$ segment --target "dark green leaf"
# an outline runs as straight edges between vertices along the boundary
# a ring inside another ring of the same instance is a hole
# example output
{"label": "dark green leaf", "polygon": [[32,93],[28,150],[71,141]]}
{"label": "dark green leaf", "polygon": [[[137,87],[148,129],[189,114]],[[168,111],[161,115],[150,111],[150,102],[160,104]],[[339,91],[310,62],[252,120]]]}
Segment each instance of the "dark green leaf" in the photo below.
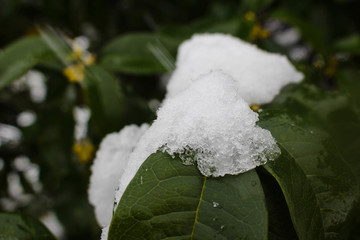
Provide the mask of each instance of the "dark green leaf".
{"label": "dark green leaf", "polygon": [[269,240],[297,240],[298,238],[292,222],[286,200],[285,199],[282,190],[274,177],[262,167],[256,169],[262,185],[265,195],[268,213],[269,222],[268,237]]}
{"label": "dark green leaf", "polygon": [[313,190],[305,175],[297,165],[293,157],[292,158],[285,149],[281,148],[282,154],[280,158],[264,166],[276,179],[281,187],[288,205],[292,220],[299,239],[324,239],[323,226],[319,207]]}
{"label": "dark green leaf", "polygon": [[150,74],[163,73],[171,71],[174,69],[174,58],[176,53],[178,42],[166,37],[161,37],[154,34],[144,33],[138,33],[134,34],[125,35],[114,40],[106,46],[103,51],[103,57],[101,60],[101,65],[106,68],[112,70],[126,73],[143,74]]}
{"label": "dark green leaf", "polygon": [[50,58],[54,56],[53,52],[40,37],[28,37],[20,40],[7,47],[3,52],[0,52],[0,89],[6,86],[19,78],[39,62]]}
{"label": "dark green leaf", "polygon": [[113,76],[106,71],[100,66],[93,65],[86,69],[86,75],[83,84],[84,90],[87,98],[88,104],[91,110],[92,118],[100,131],[102,135],[103,134],[120,129],[121,125],[121,121],[124,114],[125,106],[124,97],[119,85],[113,77]]}
{"label": "dark green leaf", "polygon": [[[341,91],[345,93],[349,98],[354,110],[360,118],[360,74],[358,71],[352,70],[342,70],[337,73],[339,74],[338,75],[337,82],[339,86]],[[359,49],[360,51],[360,47],[359,45]]]}
{"label": "dark green leaf", "polygon": [[25,215],[21,214],[9,213],[0,213],[0,239],[17,239],[22,240],[20,239],[33,240],[55,240],[55,238],[45,226],[35,218]]}
{"label": "dark green leaf", "polygon": [[272,107],[277,107],[281,109],[288,109],[292,112],[296,111],[303,118],[315,125],[325,130],[329,133],[332,140],[341,153],[343,160],[349,164],[356,176],[360,179],[360,175],[356,173],[360,170],[360,147],[359,149],[360,141],[359,108],[359,104],[356,72],[345,72],[341,71],[339,75],[338,83],[345,94],[337,92],[324,92],[311,85],[299,85],[288,89],[281,94],[275,101]]}
{"label": "dark green leaf", "polygon": [[360,54],[360,35],[356,34],[355,34],[339,40],[334,44],[334,49],[339,52],[355,54]]}
{"label": "dark green leaf", "polygon": [[195,166],[184,166],[179,157],[173,158],[166,153],[158,152],[149,157],[140,168],[123,195],[112,220],[109,233],[109,239],[222,239],[267,239],[267,214],[264,196],[258,176],[254,170],[235,176],[226,176],[222,178],[208,178],[202,175]]}
{"label": "dark green leaf", "polygon": [[[274,162],[267,165],[266,169],[275,175],[284,192],[286,199],[299,199],[298,193],[302,193],[303,201],[293,203],[294,207],[299,209],[292,210],[292,201],[288,201],[290,211],[297,232],[300,239],[308,239],[308,236],[313,236],[309,239],[321,239],[322,235],[322,225],[324,226],[325,236],[326,239],[346,239],[349,231],[349,223],[352,219],[351,213],[359,196],[359,186],[354,175],[345,161],[344,161],[326,133],[309,125],[298,116],[294,116],[296,120],[279,111],[272,111],[268,110],[261,115],[260,126],[271,131],[273,135],[282,149],[282,157]],[[319,208],[321,211],[321,219],[319,219],[317,212]],[[303,203],[310,199],[312,203],[307,203],[305,208]],[[292,180],[296,177],[288,174],[298,174],[297,180]],[[312,200],[313,192],[316,196],[316,201]],[[299,223],[300,221],[304,226],[300,228]],[[313,221],[308,222],[309,218]],[[290,168],[292,172],[288,172]],[[299,210],[302,214],[298,214]],[[305,212],[309,213],[304,215]]]}

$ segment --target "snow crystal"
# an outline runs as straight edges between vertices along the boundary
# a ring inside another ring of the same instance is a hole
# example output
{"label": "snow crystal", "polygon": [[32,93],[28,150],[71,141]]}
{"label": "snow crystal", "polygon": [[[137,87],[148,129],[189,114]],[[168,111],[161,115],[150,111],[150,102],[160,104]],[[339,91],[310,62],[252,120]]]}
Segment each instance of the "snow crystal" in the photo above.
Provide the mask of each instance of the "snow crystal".
{"label": "snow crystal", "polygon": [[150,154],[155,152],[159,149],[166,151],[171,155],[178,154],[185,164],[191,164],[196,163],[201,173],[207,176],[223,176],[227,174],[238,174],[254,168],[259,165],[263,164],[268,160],[273,160],[280,152],[270,132],[257,126],[258,114],[252,111],[247,104],[241,97],[234,79],[221,71],[213,71],[201,76],[191,84],[189,88],[172,98],[167,99],[159,110],[157,119],[149,129],[142,137],[131,155],[126,168],[120,179],[119,189],[116,194],[116,202],[118,202],[127,186],[136,173],[138,169]]}
{"label": "snow crystal", "polygon": [[112,133],[106,136],[101,143],[95,159],[91,169],[92,171],[88,193],[90,202],[95,208],[96,219],[101,226],[105,226],[109,224],[111,219],[113,206],[115,189],[118,183],[119,176],[122,174],[129,158],[129,156],[139,139],[148,128],[148,124],[144,124],[139,127],[135,125],[126,126],[118,133]]}
{"label": "snow crystal", "polygon": [[191,83],[201,75],[214,70],[220,69],[233,77],[236,81],[236,85],[241,97],[249,104],[263,104],[271,102],[273,98],[277,95],[282,87],[290,83],[295,83],[300,81],[303,77],[302,73],[296,71],[286,57],[278,54],[270,53],[263,51],[252,45],[230,35],[220,34],[199,34],[193,36],[191,39],[184,42],[179,46],[176,68],[171,78],[167,87],[167,98],[170,98],[185,90]]}

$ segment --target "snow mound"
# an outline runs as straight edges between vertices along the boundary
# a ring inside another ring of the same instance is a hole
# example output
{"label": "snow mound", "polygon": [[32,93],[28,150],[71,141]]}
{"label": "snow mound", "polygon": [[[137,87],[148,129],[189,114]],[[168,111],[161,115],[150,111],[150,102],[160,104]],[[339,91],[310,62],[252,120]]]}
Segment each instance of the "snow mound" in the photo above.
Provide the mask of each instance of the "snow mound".
{"label": "snow mound", "polygon": [[278,54],[270,53],[263,51],[252,45],[230,35],[220,34],[196,34],[191,39],[182,43],[179,48],[175,71],[170,79],[167,89],[167,98],[171,98],[188,88],[189,85],[202,74],[210,73],[210,71],[220,69],[230,75],[235,79],[237,88],[242,98],[249,104],[263,104],[271,102],[273,98],[277,95],[282,87],[290,83],[297,83],[303,79],[303,74],[297,71],[291,64],[286,57]]}
{"label": "snow mound", "polygon": [[119,189],[116,194],[116,203],[120,199],[127,186],[147,157],[159,149],[172,155],[179,154],[184,164],[196,164],[203,175],[216,177],[228,174],[234,175],[247,171],[276,158],[281,153],[270,132],[257,126],[258,114],[252,111],[244,100],[235,85],[235,79],[221,71],[213,71],[207,74],[202,75],[190,85],[188,89],[171,98],[166,100],[158,112],[158,118],[142,137],[131,155],[120,181]]}
{"label": "snow mound", "polygon": [[141,126],[131,125],[124,127],[120,132],[108,134],[103,140],[100,145],[100,149],[98,150],[93,164],[91,168],[92,172],[90,179],[90,183],[88,191],[89,199],[90,203],[94,206],[96,218],[99,224],[103,227],[109,224],[112,217],[112,213],[114,200],[114,193],[117,186],[119,178],[122,174],[124,170],[130,155],[138,141],[145,131],[149,128],[149,124],[142,124]]}

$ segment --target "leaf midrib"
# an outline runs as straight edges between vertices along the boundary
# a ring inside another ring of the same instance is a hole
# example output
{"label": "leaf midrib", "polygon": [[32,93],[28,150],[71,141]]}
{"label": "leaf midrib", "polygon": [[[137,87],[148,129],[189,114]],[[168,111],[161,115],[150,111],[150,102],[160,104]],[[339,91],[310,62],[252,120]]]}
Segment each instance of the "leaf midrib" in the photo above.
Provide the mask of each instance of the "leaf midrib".
{"label": "leaf midrib", "polygon": [[196,224],[198,219],[198,215],[199,211],[203,196],[206,183],[207,178],[208,177],[204,176],[204,179],[201,191],[201,194],[200,194],[198,206],[197,205],[196,212],[194,222],[191,235],[191,240],[193,240],[195,229]]}

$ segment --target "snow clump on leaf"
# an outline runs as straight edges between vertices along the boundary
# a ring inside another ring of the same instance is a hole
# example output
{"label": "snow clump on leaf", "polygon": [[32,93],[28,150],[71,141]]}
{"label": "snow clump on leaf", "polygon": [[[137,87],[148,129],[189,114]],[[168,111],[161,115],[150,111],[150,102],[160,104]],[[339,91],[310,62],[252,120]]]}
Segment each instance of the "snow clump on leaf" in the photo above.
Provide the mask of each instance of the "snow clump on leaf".
{"label": "snow clump on leaf", "polygon": [[89,199],[90,203],[95,207],[95,212],[96,218],[101,227],[109,224],[111,220],[114,200],[114,193],[117,186],[119,178],[122,174],[124,170],[130,155],[139,139],[150,126],[147,124],[143,124],[139,127],[135,125],[125,126],[120,132],[108,134],[103,140],[100,145],[100,149],[98,150],[93,164],[91,168],[92,172],[90,179],[90,183],[88,191]]}
{"label": "snow clump on leaf", "polygon": [[184,42],[179,47],[175,70],[171,78],[167,87],[167,98],[171,98],[186,89],[195,80],[201,75],[214,70],[220,69],[230,75],[235,79],[237,88],[242,98],[249,104],[257,104],[259,105],[271,102],[275,96],[279,93],[282,87],[290,83],[297,83],[303,79],[303,74],[297,71],[291,64],[285,56],[273,53],[269,53],[259,49],[255,46],[241,40],[230,35],[220,34],[196,34],[191,39]]}
{"label": "snow clump on leaf", "polygon": [[121,196],[141,165],[149,155],[155,152],[159,149],[173,155],[178,154],[185,164],[196,164],[203,175],[216,177],[228,174],[234,175],[245,172],[265,163],[269,160],[273,160],[280,154],[280,150],[270,132],[257,126],[258,114],[252,111],[244,100],[236,87],[234,79],[221,71],[213,71],[200,77],[190,85],[188,89],[171,98],[166,100],[158,112],[158,118],[142,137],[131,155],[126,168],[120,180],[119,190],[116,195],[116,203],[120,200]]}

